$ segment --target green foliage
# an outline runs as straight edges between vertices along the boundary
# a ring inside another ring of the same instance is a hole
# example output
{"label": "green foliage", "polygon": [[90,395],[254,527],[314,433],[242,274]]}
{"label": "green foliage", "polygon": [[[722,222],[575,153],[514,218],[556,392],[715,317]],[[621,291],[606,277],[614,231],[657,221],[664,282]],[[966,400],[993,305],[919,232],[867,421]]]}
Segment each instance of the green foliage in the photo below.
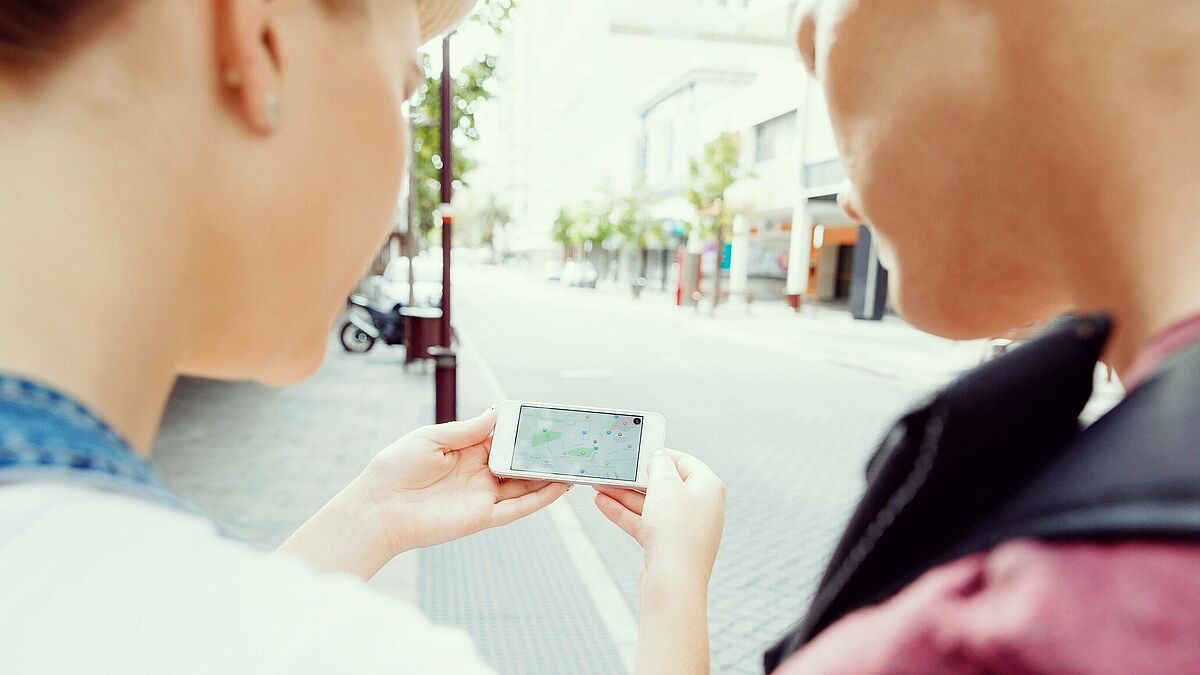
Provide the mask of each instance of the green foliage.
{"label": "green foliage", "polygon": [[591,200],[586,200],[574,206],[561,208],[553,223],[551,235],[555,242],[568,249],[586,244],[596,247],[603,247],[618,231],[618,222],[614,220],[611,204],[599,204]]}
{"label": "green foliage", "polygon": [[661,220],[652,218],[645,214],[646,198],[640,195],[629,195],[621,197],[610,197],[601,202],[586,200],[574,206],[561,208],[552,226],[552,239],[567,249],[587,243],[597,248],[616,241],[621,245],[643,249],[664,237]]}
{"label": "green foliage", "polygon": [[555,242],[561,245],[566,249],[577,245],[579,242],[574,219],[569,209],[563,207],[559,211],[553,223],[552,230],[552,236]]}
{"label": "green foliage", "polygon": [[501,35],[513,11],[517,6],[516,0],[481,0],[467,18],[468,22],[475,23],[489,28],[497,35]]}
{"label": "green foliage", "polygon": [[621,239],[623,244],[644,250],[652,242],[661,241],[663,237],[662,222],[658,219],[651,218],[645,214],[645,198],[640,195],[630,195],[616,200],[614,211],[614,231]]}
{"label": "green foliage", "polygon": [[[433,73],[428,55],[422,55],[422,66],[426,76],[411,104],[410,113],[413,129],[413,170],[415,174],[417,230],[427,238],[434,228],[433,213],[440,203],[440,171],[442,164],[440,153],[440,73]],[[475,123],[475,114],[480,104],[494,98],[490,85],[496,68],[496,58],[488,54],[468,64],[453,77],[452,126],[453,176],[455,191],[467,185],[466,177],[477,164],[465,150],[480,138]],[[502,32],[516,6],[515,0],[481,0],[467,20],[488,27],[498,35]]]}
{"label": "green foliage", "polygon": [[711,239],[732,225],[733,214],[725,205],[725,192],[735,182],[744,175],[739,169],[740,140],[738,135],[727,132],[705,145],[701,160],[692,159],[690,163],[690,184],[687,191],[687,199],[697,211],[701,237]]}
{"label": "green foliage", "polygon": [[599,205],[589,200],[582,204],[577,215],[578,219],[576,224],[580,231],[583,242],[588,243],[595,247],[601,247],[613,235],[614,227],[611,217],[611,209],[603,205]]}
{"label": "green foliage", "polygon": [[[416,213],[418,217],[418,231],[427,236],[434,227],[433,213],[440,203],[440,171],[443,163],[440,154],[440,84],[438,78],[428,74],[414,99],[410,112],[413,128],[413,166],[416,188]],[[478,104],[493,97],[487,85],[494,72],[495,58],[488,56],[468,64],[454,79],[453,116],[453,169],[455,189],[467,184],[464,178],[477,164],[464,151],[467,144],[480,138],[474,122]],[[428,56],[423,56],[423,66],[427,74],[430,70]]]}
{"label": "green foliage", "polygon": [[475,214],[477,219],[478,243],[491,246],[497,228],[502,228],[512,221],[511,215],[507,208],[500,204],[495,193],[489,192],[484,203]]}

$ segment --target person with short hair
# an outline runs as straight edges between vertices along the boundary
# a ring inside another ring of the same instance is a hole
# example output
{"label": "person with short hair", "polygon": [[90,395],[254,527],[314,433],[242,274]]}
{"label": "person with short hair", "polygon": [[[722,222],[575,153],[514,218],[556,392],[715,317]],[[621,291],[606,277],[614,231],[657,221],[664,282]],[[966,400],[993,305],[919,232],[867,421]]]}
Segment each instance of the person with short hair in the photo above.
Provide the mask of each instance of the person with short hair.
{"label": "person with short hair", "polygon": [[[1200,4],[1191,0],[1046,0],[1034,3],[963,0],[820,0],[806,3],[796,36],[806,68],[823,84],[834,131],[851,183],[839,198],[850,217],[869,224],[879,239],[897,309],[915,327],[950,338],[982,338],[1072,312],[1036,339],[961,377],[904,417],[887,436],[867,468],[868,486],[818,586],[808,615],[766,655],[769,673],[1200,673],[1200,305]],[[1090,394],[1099,357],[1115,368],[1130,392],[1117,407],[1081,431],[1078,418]]]}

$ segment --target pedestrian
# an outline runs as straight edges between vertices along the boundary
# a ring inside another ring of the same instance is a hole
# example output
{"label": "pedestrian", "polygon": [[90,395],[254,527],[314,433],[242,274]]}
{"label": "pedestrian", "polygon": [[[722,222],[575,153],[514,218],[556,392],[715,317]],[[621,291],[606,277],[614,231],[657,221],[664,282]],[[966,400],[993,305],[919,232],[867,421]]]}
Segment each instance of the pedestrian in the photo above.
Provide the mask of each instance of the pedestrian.
{"label": "pedestrian", "polygon": [[[488,673],[461,630],[433,625],[414,608],[373,592],[362,583],[396,554],[511,522],[551,503],[567,490],[561,483],[496,480],[486,466],[495,413],[413,432],[380,453],[361,474],[271,556],[224,535],[173,491],[147,462],[167,397],[178,374],[290,383],[313,373],[325,351],[332,320],[387,233],[407,152],[401,105],[423,82],[417,46],[452,27],[471,6],[470,0],[6,0],[0,7],[0,317],[0,660],[5,674]],[[706,591],[723,518],[723,486],[706,467],[684,454],[656,456],[639,538],[646,547],[640,673],[707,669]]]}
{"label": "pedestrian", "polygon": [[[899,421],[869,465],[867,489],[828,565],[807,615],[766,657],[767,670],[780,673],[1200,673],[1200,320],[1200,4],[1173,0],[1050,0],[1043,2],[823,0],[805,10],[796,36],[803,61],[822,84],[851,185],[840,198],[847,213],[878,233],[898,309],[914,326],[950,338],[985,337],[1071,311],[1078,315],[956,381]],[[1117,371],[1130,393],[1117,407],[1082,431],[1077,424],[1101,357]],[[780,538],[805,536],[802,522]]]}

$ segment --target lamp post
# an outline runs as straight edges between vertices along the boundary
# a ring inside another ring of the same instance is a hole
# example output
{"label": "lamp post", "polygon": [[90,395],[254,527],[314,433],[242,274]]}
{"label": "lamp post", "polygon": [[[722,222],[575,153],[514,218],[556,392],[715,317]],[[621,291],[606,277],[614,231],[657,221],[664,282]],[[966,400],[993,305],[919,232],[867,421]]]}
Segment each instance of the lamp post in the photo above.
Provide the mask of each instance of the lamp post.
{"label": "lamp post", "polygon": [[440,178],[440,210],[442,230],[442,281],[440,331],[440,346],[429,351],[435,359],[435,419],[437,423],[453,421],[457,416],[456,387],[456,353],[452,343],[451,302],[451,248],[453,216],[451,210],[453,171],[452,166],[452,136],[453,128],[452,83],[450,72],[450,48],[449,35],[442,39],[442,68],[440,80],[440,157],[441,161]]}

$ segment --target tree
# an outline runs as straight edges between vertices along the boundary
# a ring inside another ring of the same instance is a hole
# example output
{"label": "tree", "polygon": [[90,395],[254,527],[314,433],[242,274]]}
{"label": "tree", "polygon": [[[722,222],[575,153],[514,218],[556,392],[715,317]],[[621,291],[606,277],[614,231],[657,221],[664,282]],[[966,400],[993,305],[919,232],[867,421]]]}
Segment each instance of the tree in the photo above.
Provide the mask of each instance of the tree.
{"label": "tree", "polygon": [[481,0],[476,5],[466,20],[471,23],[477,24],[491,29],[497,35],[501,35],[518,3],[513,0]]}
{"label": "tree", "polygon": [[714,279],[714,309],[720,301],[720,275],[723,253],[723,247],[727,232],[732,226],[733,214],[725,202],[725,192],[735,181],[749,174],[739,171],[740,138],[737,134],[726,132],[704,146],[702,158],[698,161],[694,158],[690,163],[690,183],[687,193],[688,200],[696,210],[698,221],[698,234],[704,241],[715,240],[717,269]]}
{"label": "tree", "polygon": [[574,206],[561,208],[553,223],[552,238],[564,248],[564,259],[584,256],[585,251],[603,247],[615,232],[613,223],[609,215],[610,210],[591,200],[586,200]]}
{"label": "tree", "polygon": [[471,246],[493,246],[497,231],[503,230],[507,224],[512,221],[508,210],[500,201],[496,194],[492,192],[477,195],[466,192],[455,194],[455,243]]}
{"label": "tree", "polygon": [[585,200],[577,210],[577,225],[580,231],[582,240],[591,249],[601,249],[614,232],[611,216],[611,208],[604,205],[599,205],[591,200]]}
{"label": "tree", "polygon": [[578,242],[578,234],[573,215],[568,208],[562,207],[553,222],[552,233],[552,239],[563,247],[563,255],[564,261],[570,258],[574,248]]}
{"label": "tree", "polygon": [[[413,132],[413,151],[412,180],[415,198],[412,204],[418,232],[427,236],[434,228],[433,214],[440,203],[440,171],[443,163],[440,154],[440,106],[438,78],[428,74],[415,97],[410,110]],[[477,165],[465,152],[468,143],[478,140],[479,135],[475,125],[475,112],[479,104],[492,98],[488,85],[495,68],[495,57],[485,56],[467,65],[454,79],[453,122],[453,171],[456,190],[467,184],[464,177]],[[422,55],[423,67],[427,73],[431,70],[428,55]]]}
{"label": "tree", "polygon": [[[417,232],[426,237],[434,228],[433,212],[440,205],[440,189],[439,172],[442,166],[440,154],[440,82],[438,73],[433,73],[428,55],[422,54],[422,66],[426,75],[410,106],[413,156],[411,170],[410,222],[415,222]],[[465,149],[480,137],[474,119],[478,106],[494,97],[490,86],[496,67],[496,56],[485,55],[469,63],[455,76],[453,85],[452,126],[453,178],[456,190],[468,184],[465,178],[476,165]],[[505,28],[516,5],[515,0],[481,0],[466,20],[487,28],[499,35]]]}
{"label": "tree", "polygon": [[510,213],[506,207],[499,203],[497,196],[494,192],[489,192],[482,207],[478,210],[479,226],[479,243],[483,245],[494,246],[495,233],[497,229],[503,229],[512,219]]}
{"label": "tree", "polygon": [[615,232],[621,238],[623,245],[637,248],[639,256],[639,266],[638,277],[634,284],[635,294],[640,290],[640,286],[644,284],[648,266],[649,244],[662,238],[662,221],[648,217],[645,213],[645,198],[641,195],[629,195],[618,200],[615,221]]}

